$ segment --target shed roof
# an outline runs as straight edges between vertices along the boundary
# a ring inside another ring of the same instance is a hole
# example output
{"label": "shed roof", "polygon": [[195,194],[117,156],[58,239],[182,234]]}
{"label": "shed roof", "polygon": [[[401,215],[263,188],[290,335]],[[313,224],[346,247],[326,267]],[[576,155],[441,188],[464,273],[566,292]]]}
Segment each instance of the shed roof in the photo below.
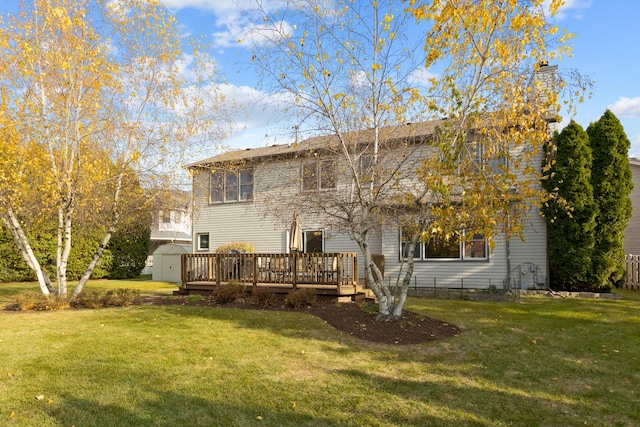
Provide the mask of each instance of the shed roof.
{"label": "shed roof", "polygon": [[159,254],[165,255],[178,254],[188,254],[192,253],[192,245],[185,245],[169,243],[170,244],[165,244],[158,247],[153,253],[154,255]]}

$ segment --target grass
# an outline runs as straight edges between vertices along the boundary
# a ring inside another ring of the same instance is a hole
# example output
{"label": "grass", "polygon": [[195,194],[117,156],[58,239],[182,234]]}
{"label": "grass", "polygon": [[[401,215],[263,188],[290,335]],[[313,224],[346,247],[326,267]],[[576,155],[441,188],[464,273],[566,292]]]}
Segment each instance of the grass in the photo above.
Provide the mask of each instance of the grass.
{"label": "grass", "polygon": [[[573,426],[582,425],[619,426],[640,425],[640,341],[640,294],[625,291],[622,300],[555,299],[543,297],[523,297],[520,303],[410,298],[406,308],[459,325],[464,331],[453,339],[415,346],[385,346],[363,342],[337,332],[320,319],[299,313],[205,308],[189,306],[140,307],[37,313],[1,313],[0,346],[0,425],[41,426],[73,425],[180,426],[310,426],[347,425],[360,426],[467,426]],[[96,282],[90,286],[111,287],[118,283]]]}

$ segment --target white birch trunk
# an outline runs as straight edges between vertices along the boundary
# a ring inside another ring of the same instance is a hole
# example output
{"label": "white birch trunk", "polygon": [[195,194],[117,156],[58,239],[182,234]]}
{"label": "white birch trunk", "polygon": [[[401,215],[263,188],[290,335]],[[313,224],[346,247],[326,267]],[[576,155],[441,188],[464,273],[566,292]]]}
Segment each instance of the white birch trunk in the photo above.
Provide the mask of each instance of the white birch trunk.
{"label": "white birch trunk", "polygon": [[59,220],[58,225],[58,238],[56,256],[58,293],[60,297],[67,298],[67,269],[69,256],[71,251],[72,239],[72,221],[71,219],[72,211],[64,210],[61,206],[58,211],[58,216]]}
{"label": "white birch trunk", "polygon": [[2,216],[2,219],[7,228],[10,232],[23,258],[27,264],[35,273],[41,290],[43,294],[48,297],[52,294],[54,290],[47,275],[43,271],[32,249],[24,232],[17,219],[13,211],[10,207]]}
{"label": "white birch trunk", "polygon": [[99,246],[86,269],[78,284],[74,290],[70,298],[70,301],[73,301],[82,291],[85,285],[88,281],[102,255],[110,240],[113,233],[113,227],[110,227]]}
{"label": "white birch trunk", "polygon": [[119,219],[118,211],[120,196],[123,184],[125,169],[123,168],[118,175],[115,188],[112,204],[112,214],[111,223],[108,228],[107,231],[85,271],[78,284],[74,290],[70,298],[71,301],[77,298],[77,297],[82,291],[89,279],[108,244],[114,232]]}

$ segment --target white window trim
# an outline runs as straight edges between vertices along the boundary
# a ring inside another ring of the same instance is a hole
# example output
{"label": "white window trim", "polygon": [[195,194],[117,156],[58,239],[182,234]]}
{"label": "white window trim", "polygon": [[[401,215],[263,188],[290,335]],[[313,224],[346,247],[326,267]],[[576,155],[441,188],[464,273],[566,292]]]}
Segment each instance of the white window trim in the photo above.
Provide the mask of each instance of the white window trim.
{"label": "white window trim", "polygon": [[[254,185],[253,168],[242,168],[244,169],[232,170],[216,170],[209,175],[209,204],[247,203],[253,201]],[[227,190],[226,179],[228,173],[233,173],[236,175],[237,183],[237,197],[231,200],[227,199]],[[212,200],[212,181],[213,177],[216,173],[220,173],[222,178],[222,200]],[[243,186],[241,177],[243,173],[248,171],[251,171],[251,190],[250,197],[243,199],[242,196],[242,192]]]}
{"label": "white window trim", "polygon": [[[428,258],[426,255],[426,247],[425,249],[426,242],[419,242],[416,244],[420,246],[420,258],[412,258],[416,262],[427,262],[431,263],[436,262],[485,262],[490,260],[489,246],[486,237],[484,240],[485,251],[486,257],[465,257],[465,243],[464,239],[460,239],[459,244],[460,256],[456,258]],[[402,229],[400,227],[399,234],[399,261],[406,261],[408,258],[404,256],[403,249]]]}
{"label": "white window trim", "polygon": [[[337,186],[337,181],[336,160],[329,158],[330,159],[324,158],[326,159],[318,159],[311,161],[307,161],[302,164],[301,171],[301,181],[302,191],[307,192],[311,192],[328,191],[335,190]],[[317,188],[313,189],[309,189],[305,188],[305,167],[310,165],[314,165],[316,168],[316,184]],[[325,168],[324,164],[331,164],[333,168],[333,186],[327,187],[322,186],[323,178],[323,171]]]}
{"label": "white window trim", "polygon": [[[210,245],[210,237],[209,233],[197,233],[196,236],[196,247],[197,251],[209,251]],[[202,248],[201,245],[201,237],[204,237],[202,236],[207,236],[207,248]]]}

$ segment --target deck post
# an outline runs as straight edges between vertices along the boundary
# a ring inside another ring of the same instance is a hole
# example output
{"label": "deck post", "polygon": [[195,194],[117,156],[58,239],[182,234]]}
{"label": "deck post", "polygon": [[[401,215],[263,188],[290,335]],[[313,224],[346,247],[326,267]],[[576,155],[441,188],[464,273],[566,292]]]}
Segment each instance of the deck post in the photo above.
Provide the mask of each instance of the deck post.
{"label": "deck post", "polygon": [[297,277],[298,273],[297,269],[298,265],[297,260],[297,254],[298,253],[294,252],[293,257],[293,263],[290,267],[290,271],[292,272],[292,279],[293,290],[294,292],[297,288]]}
{"label": "deck post", "polygon": [[215,280],[217,285],[220,285],[222,273],[221,257],[216,254],[215,257]]}
{"label": "deck post", "polygon": [[357,291],[358,281],[358,263],[357,265],[358,260],[357,256],[353,256],[355,257],[352,257],[353,261],[353,269],[352,274],[354,286],[354,291]]}
{"label": "deck post", "polygon": [[256,294],[255,293],[257,287],[258,273],[258,257],[256,254],[252,254],[253,266],[253,276],[252,289],[252,293]]}
{"label": "deck post", "polygon": [[182,256],[181,259],[181,278],[182,284],[181,282],[181,287],[184,288],[186,287],[188,271],[187,266],[188,257]]}

